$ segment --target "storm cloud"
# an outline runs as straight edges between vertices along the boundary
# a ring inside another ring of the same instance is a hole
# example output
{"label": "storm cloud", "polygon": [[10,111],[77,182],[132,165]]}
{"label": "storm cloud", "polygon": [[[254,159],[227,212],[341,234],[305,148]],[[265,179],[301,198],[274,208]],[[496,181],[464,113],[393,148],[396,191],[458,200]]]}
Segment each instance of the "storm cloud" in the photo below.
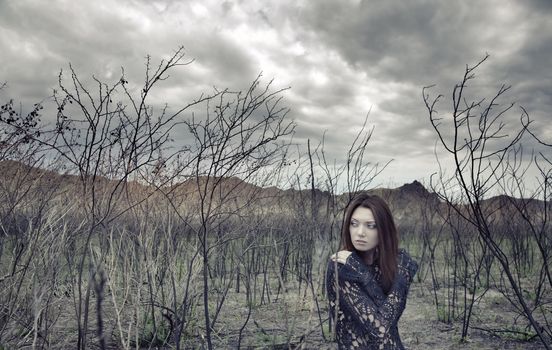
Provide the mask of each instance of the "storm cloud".
{"label": "storm cloud", "polygon": [[261,73],[265,82],[274,79],[273,88],[291,87],[284,94],[284,103],[292,109],[288,116],[297,122],[295,141],[320,140],[325,132],[326,154],[339,162],[369,113],[368,124],[375,129],[367,154],[371,161],[383,162],[394,160],[379,181],[394,184],[427,179],[437,168],[434,156],[436,136],[430,125],[421,94],[423,86],[433,85],[432,94],[444,94],[441,110],[446,114],[453,86],[462,78],[467,64],[473,65],[488,54],[489,58],[476,73],[477,77],[469,87],[469,96],[491,98],[503,83],[512,86],[501,102],[505,104],[516,103],[508,115],[506,131],[514,132],[519,126],[520,106],[524,107],[534,120],[534,132],[549,142],[551,134],[552,75],[549,62],[552,48],[552,7],[548,1],[528,1],[500,0],[448,2],[434,0],[392,1],[319,0],[315,1],[267,1],[254,0],[232,1],[146,1],[132,0],[64,1],[19,0],[0,2],[0,82],[7,82],[7,88],[0,92],[1,101],[11,98],[25,105],[47,100],[56,84],[60,70],[72,65],[81,77],[95,76],[102,81],[117,81],[124,66],[126,76],[138,86],[143,79],[145,58],[149,53],[154,61],[168,57],[182,44],[191,63],[175,71],[155,95],[158,103],[181,104],[215,88],[244,89]]}

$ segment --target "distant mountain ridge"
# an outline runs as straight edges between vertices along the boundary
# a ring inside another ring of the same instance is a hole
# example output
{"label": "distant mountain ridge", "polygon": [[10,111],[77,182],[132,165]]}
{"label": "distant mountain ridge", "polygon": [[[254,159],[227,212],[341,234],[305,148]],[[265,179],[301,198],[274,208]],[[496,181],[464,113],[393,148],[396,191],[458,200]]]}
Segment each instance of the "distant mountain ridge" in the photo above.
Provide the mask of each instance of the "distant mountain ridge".
{"label": "distant mountain ridge", "polygon": [[[236,177],[220,178],[209,178],[202,176],[198,178],[192,178],[163,188],[164,192],[180,198],[180,202],[187,203],[200,201],[199,190],[205,191],[214,195],[207,199],[228,203],[234,207],[240,207],[253,198],[258,201],[257,205],[263,205],[277,210],[298,209],[294,203],[302,200],[304,207],[313,197],[313,192],[309,189],[282,189],[275,187],[260,187],[242,180]],[[415,222],[420,216],[420,210],[431,208],[435,209],[445,205],[436,193],[428,191],[423,184],[418,181],[414,181],[395,188],[372,188],[365,191],[379,196],[386,200],[398,221],[410,223]],[[53,171],[27,165],[20,162],[9,160],[2,160],[0,164],[0,182],[4,185],[10,183],[15,184],[35,181],[40,188],[47,188],[51,186],[62,188],[64,192],[71,191],[71,187],[80,183],[80,178],[76,175],[63,174]],[[518,207],[524,206],[531,211],[537,210],[543,203],[537,200],[525,200],[499,195],[482,201],[482,205],[502,216]],[[318,203],[324,203],[329,200],[330,193],[315,188],[314,197]],[[130,181],[128,185],[132,190],[150,192],[155,190],[151,186]],[[336,200],[345,207],[349,194],[345,193],[336,196]],[[117,182],[99,176],[99,188]],[[217,184],[216,191],[210,193],[213,185]]]}

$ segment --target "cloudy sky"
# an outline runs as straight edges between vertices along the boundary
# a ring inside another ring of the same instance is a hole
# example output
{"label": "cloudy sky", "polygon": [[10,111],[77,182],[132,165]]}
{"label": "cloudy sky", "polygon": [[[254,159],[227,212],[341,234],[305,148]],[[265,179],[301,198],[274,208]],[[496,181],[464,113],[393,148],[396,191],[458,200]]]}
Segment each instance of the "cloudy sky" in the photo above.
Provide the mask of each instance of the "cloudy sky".
{"label": "cloudy sky", "polygon": [[289,115],[297,124],[295,141],[306,143],[307,137],[316,143],[326,131],[326,153],[339,161],[343,158],[349,143],[361,127],[369,111],[368,124],[375,129],[366,154],[369,160],[377,162],[393,161],[379,178],[381,184],[398,185],[418,179],[427,181],[430,174],[437,170],[434,153],[436,136],[430,125],[421,95],[422,87],[435,84],[432,92],[444,95],[439,111],[445,114],[449,110],[452,87],[462,77],[466,64],[474,64],[488,53],[490,57],[477,72],[477,78],[472,85],[473,96],[489,98],[503,83],[513,86],[500,102],[517,104],[508,115],[507,130],[517,128],[520,114],[519,105],[524,106],[534,120],[534,131],[550,142],[552,132],[550,111],[552,106],[552,2],[547,0],[479,0],[457,1],[422,0],[280,0],[276,1],[246,0],[227,1],[145,0],[0,0],[0,81],[9,84],[0,94],[0,102],[12,98],[25,104],[47,100],[56,84],[59,71],[71,63],[81,77],[94,75],[105,81],[116,81],[123,65],[129,79],[143,80],[144,58],[148,53],[155,59],[166,57],[182,44],[193,64],[180,68],[158,91],[157,98],[172,105],[191,100],[201,92],[211,92],[213,88],[244,89],[261,71],[265,80],[274,79],[274,87],[291,87],[284,94],[284,103],[292,109]]}

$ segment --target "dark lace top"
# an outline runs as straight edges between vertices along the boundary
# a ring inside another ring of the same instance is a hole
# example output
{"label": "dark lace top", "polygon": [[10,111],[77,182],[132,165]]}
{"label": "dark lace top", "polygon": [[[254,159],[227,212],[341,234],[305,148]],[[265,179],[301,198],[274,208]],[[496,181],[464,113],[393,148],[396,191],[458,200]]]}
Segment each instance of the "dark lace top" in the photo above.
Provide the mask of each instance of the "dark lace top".
{"label": "dark lace top", "polygon": [[[404,349],[397,328],[398,321],[405,307],[409,287],[418,267],[417,263],[409,256],[407,252],[401,249],[398,256],[398,271],[392,286],[388,294],[384,293],[381,286],[381,273],[377,265],[366,265],[357,253],[353,252],[347,259],[345,265],[330,260],[327,271],[326,285],[330,306],[330,317],[332,322],[336,327],[336,336],[339,349]],[[337,280],[335,272],[337,268]]]}

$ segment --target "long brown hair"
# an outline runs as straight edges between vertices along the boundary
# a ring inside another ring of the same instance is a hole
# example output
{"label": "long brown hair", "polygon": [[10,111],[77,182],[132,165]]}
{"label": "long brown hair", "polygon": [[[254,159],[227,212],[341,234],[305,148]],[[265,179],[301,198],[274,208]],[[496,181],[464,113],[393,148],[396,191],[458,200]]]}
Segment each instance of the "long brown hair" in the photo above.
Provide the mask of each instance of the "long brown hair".
{"label": "long brown hair", "polygon": [[362,193],[354,198],[349,204],[345,212],[342,229],[341,242],[341,249],[352,251],[356,251],[351,240],[350,230],[349,230],[351,218],[353,213],[356,208],[361,207],[367,208],[371,210],[375,220],[378,232],[378,253],[375,257],[382,273],[382,287],[387,294],[394,280],[397,269],[398,243],[398,234],[391,211],[385,201],[378,196]]}

